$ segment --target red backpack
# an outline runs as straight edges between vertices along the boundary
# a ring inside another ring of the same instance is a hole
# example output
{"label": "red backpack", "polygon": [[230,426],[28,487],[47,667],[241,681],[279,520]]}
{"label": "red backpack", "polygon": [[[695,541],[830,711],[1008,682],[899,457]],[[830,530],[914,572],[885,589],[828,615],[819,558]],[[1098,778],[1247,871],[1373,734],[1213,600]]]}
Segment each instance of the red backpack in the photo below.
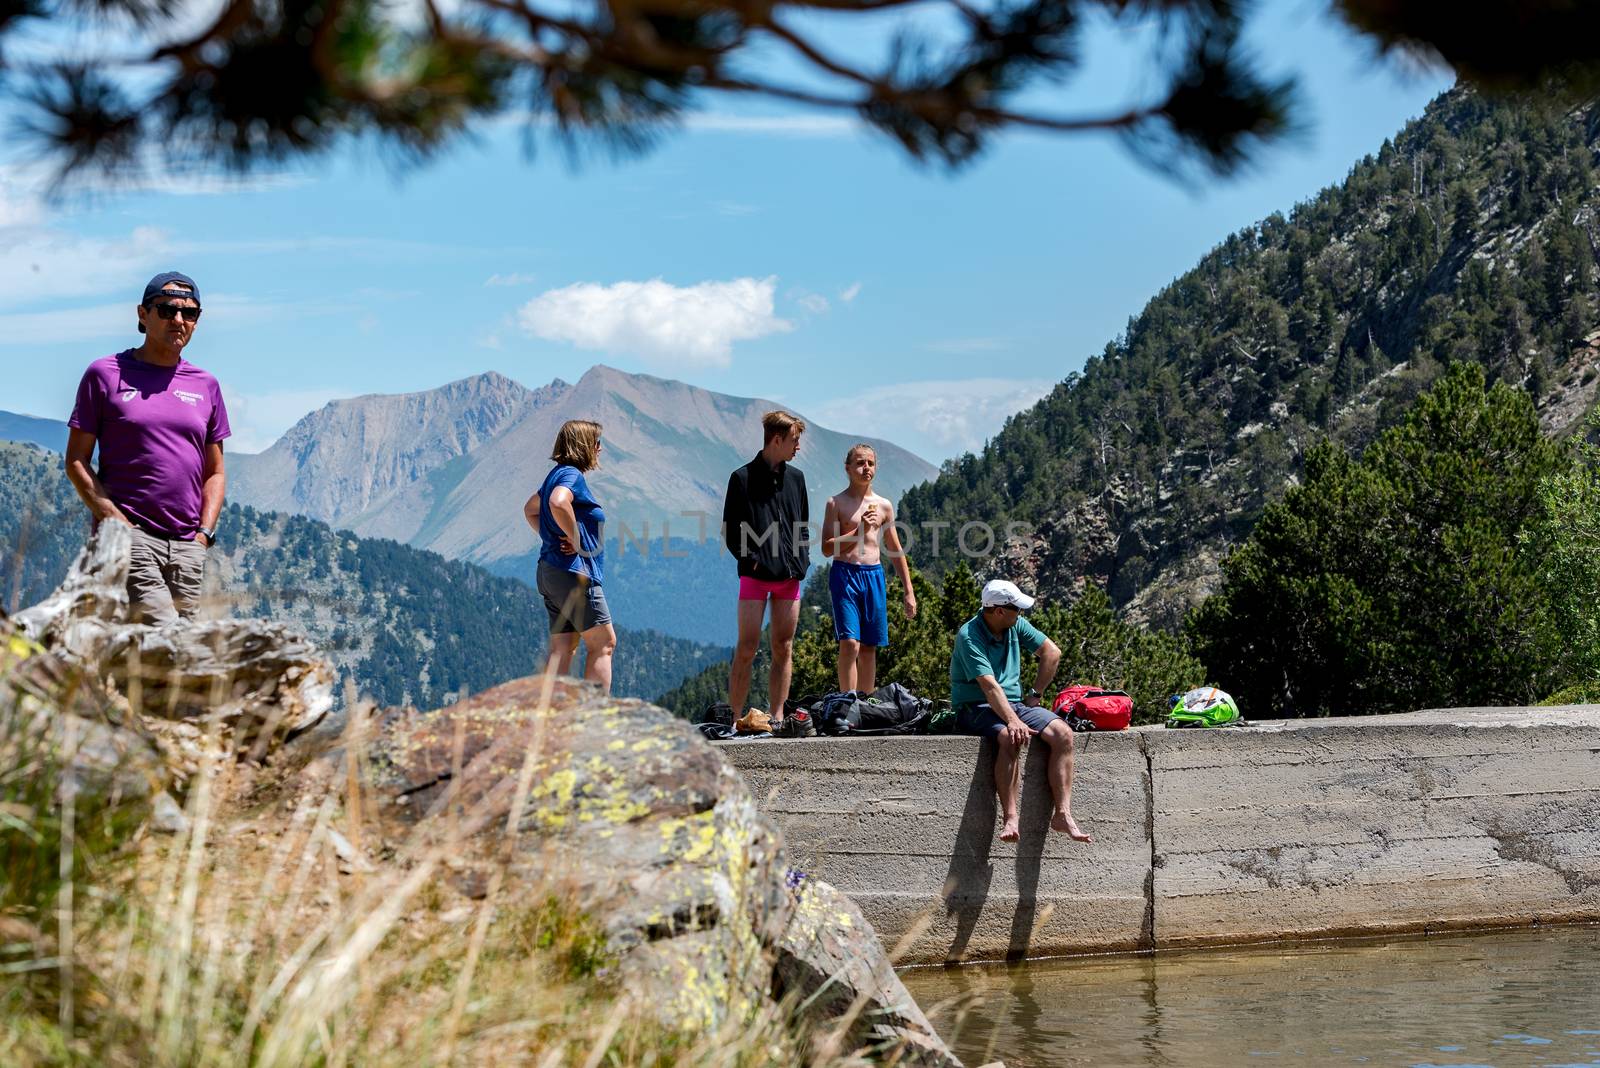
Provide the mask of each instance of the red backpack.
{"label": "red backpack", "polygon": [[1053,711],[1065,717],[1073,731],[1118,731],[1127,729],[1131,723],[1132,709],[1132,698],[1123,691],[1109,691],[1086,685],[1075,685],[1062,690],[1054,702]]}

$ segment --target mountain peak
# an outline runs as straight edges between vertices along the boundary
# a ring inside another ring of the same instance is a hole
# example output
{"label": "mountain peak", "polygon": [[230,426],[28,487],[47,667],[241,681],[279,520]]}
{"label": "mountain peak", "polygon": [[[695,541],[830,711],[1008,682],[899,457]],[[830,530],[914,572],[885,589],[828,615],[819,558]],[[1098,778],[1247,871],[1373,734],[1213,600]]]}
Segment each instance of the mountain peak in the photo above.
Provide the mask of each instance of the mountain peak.
{"label": "mountain peak", "polygon": [[[422,393],[341,400],[303,420],[257,464],[246,463],[231,487],[236,499],[261,507],[300,512],[369,536],[390,537],[453,556],[479,560],[502,560],[526,553],[530,536],[524,524],[507,520],[507,497],[538,486],[547,471],[550,446],[565,419],[592,419],[606,426],[607,462],[592,478],[611,516],[637,530],[690,509],[718,514],[728,472],[746,461],[760,444],[760,418],[771,402],[730,396],[681,382],[595,364],[572,386],[558,378],[533,391],[492,370]],[[937,474],[932,465],[888,442],[873,440],[879,449],[879,481],[890,496]],[[831,468],[857,438],[814,425],[806,439],[817,462]],[[820,515],[823,499],[812,502]]]}
{"label": "mountain peak", "polygon": [[301,513],[339,526],[381,504],[392,505],[395,523],[373,528],[377,535],[404,539],[413,531],[419,505],[409,492],[441,468],[494,439],[528,413],[559,399],[570,388],[556,382],[535,392],[497,371],[487,371],[430,389],[401,394],[372,394],[334,401],[302,418],[260,457],[235,457],[230,464],[230,490],[236,498],[266,508]]}
{"label": "mountain peak", "polygon": [[526,396],[532,392],[520,383],[498,371],[491,370],[463,378],[433,389],[423,390],[404,396],[424,396],[432,394],[443,394],[449,396],[482,396],[499,395],[514,398]]}
{"label": "mountain peak", "polygon": [[597,363],[592,365],[579,379],[578,386],[588,385],[593,386],[650,378],[650,376],[633,374],[604,364]]}

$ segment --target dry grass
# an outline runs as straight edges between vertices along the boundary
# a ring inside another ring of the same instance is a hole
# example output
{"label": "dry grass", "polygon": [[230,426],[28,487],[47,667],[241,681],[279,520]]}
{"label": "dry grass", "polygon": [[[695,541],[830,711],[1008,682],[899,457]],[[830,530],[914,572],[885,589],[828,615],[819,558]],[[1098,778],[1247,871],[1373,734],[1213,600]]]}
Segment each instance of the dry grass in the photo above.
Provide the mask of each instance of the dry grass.
{"label": "dry grass", "polygon": [[[60,789],[73,742],[50,735],[18,699],[0,703],[0,833],[7,859],[0,887],[0,1064],[290,1066],[483,1064],[586,1068],[623,1065],[660,1066],[851,1065],[862,1061],[839,1044],[803,1034],[794,1005],[759,1000],[744,1018],[730,1018],[712,1033],[683,1033],[667,1029],[622,995],[602,928],[557,871],[543,870],[516,841],[542,739],[530,744],[503,827],[489,810],[445,803],[377,864],[367,863],[367,845],[378,841],[363,772],[369,708],[352,699],[344,743],[345,773],[253,808],[264,772],[233,754],[214,724],[205,759],[185,789],[186,830],[168,837],[129,827],[126,810]],[[452,864],[474,836],[501,844],[489,861],[487,892],[472,901],[451,884]]]}

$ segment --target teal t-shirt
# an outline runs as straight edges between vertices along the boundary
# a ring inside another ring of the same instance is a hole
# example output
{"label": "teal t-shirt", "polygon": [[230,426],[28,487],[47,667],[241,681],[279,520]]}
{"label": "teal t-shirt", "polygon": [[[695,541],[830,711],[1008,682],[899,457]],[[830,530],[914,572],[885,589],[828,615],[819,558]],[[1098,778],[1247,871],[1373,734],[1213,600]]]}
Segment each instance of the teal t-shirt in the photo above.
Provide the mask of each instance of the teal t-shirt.
{"label": "teal t-shirt", "polygon": [[955,638],[950,662],[951,698],[953,709],[984,702],[986,698],[973,680],[984,675],[992,675],[1010,701],[1020,703],[1022,696],[1020,677],[1022,651],[1033,654],[1047,641],[1046,636],[1025,618],[1019,617],[1015,625],[997,637],[990,631],[980,612],[960,627]]}

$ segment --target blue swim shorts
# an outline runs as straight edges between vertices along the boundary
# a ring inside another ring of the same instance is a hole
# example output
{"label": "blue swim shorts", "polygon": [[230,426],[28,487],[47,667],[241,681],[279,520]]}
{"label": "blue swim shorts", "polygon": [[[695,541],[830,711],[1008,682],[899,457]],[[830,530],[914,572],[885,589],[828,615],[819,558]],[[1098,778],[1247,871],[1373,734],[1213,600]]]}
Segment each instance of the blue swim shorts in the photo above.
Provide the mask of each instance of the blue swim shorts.
{"label": "blue swim shorts", "polygon": [[852,639],[869,646],[888,647],[887,590],[882,564],[865,565],[835,560],[828,575],[836,640]]}

